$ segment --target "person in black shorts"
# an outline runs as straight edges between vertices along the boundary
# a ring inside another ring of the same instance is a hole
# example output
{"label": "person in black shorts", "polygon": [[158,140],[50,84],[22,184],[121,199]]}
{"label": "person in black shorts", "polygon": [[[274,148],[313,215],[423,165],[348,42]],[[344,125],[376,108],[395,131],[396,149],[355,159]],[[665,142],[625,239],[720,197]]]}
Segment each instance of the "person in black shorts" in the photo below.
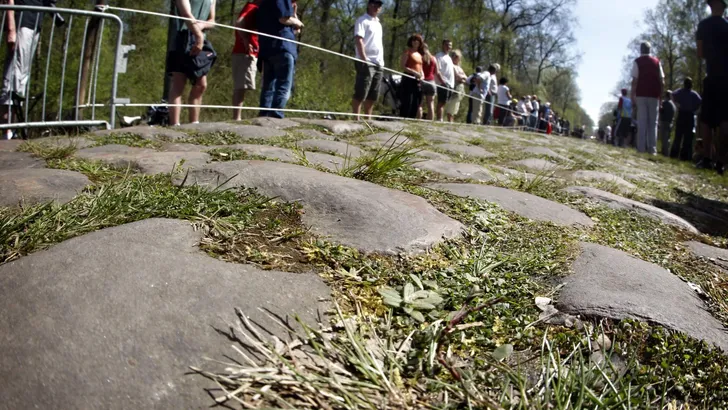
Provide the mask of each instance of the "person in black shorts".
{"label": "person in black shorts", "polygon": [[[723,174],[728,150],[728,112],[722,104],[722,100],[728,92],[728,27],[728,22],[723,16],[727,7],[726,0],[708,0],[707,4],[711,7],[711,16],[705,19],[699,23],[696,36],[698,56],[706,61],[706,76],[703,86],[703,101],[700,118],[701,128],[700,132],[703,140],[703,158],[695,165],[700,168],[709,168],[713,165],[719,174]],[[713,136],[718,130],[718,138],[715,142]]]}

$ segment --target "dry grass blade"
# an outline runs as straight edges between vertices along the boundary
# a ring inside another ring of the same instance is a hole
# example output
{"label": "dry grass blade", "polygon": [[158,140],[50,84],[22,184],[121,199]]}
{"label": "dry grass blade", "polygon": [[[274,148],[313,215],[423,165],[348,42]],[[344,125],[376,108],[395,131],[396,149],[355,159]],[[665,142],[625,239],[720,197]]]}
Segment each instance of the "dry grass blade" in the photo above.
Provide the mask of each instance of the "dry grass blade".
{"label": "dry grass blade", "polygon": [[[357,330],[348,324],[344,335],[325,334],[309,327],[299,320],[299,324],[303,331],[293,332],[294,341],[283,346],[280,340],[274,337],[264,338],[242,311],[236,310],[241,323],[237,327],[235,337],[241,346],[246,346],[254,353],[262,355],[264,363],[253,363],[240,346],[233,347],[245,359],[246,365],[231,365],[221,373],[193,368],[195,372],[218,383],[225,393],[217,398],[218,404],[233,400],[248,408],[259,408],[270,406],[290,408],[367,409],[391,408],[396,409],[414,408],[404,397],[411,396],[410,392],[404,393],[391,381],[385,363],[396,359],[395,354],[383,359],[378,356],[379,352],[390,353],[384,346],[379,346],[376,352],[364,342],[363,329]],[[343,320],[343,315],[337,306],[338,317]],[[277,323],[292,332],[290,327]]]}

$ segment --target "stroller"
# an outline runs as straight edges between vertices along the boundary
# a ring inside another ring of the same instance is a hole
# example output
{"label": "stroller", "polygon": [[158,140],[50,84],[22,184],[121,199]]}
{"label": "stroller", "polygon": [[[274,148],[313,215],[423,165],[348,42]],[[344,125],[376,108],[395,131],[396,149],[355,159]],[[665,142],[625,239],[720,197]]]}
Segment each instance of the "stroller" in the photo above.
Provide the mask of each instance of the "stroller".
{"label": "stroller", "polygon": [[382,102],[386,110],[391,110],[391,115],[397,116],[399,112],[400,104],[399,92],[402,76],[395,74],[389,74],[385,76],[380,84],[380,93],[382,96]]}

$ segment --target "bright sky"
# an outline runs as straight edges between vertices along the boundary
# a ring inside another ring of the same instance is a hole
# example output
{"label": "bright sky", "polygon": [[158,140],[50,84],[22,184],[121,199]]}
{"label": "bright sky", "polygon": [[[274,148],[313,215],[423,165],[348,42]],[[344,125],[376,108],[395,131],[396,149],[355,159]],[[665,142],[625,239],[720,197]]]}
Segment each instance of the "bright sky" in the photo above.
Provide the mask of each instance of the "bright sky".
{"label": "bright sky", "polygon": [[610,97],[610,93],[621,76],[622,58],[626,53],[629,42],[642,31],[641,26],[644,11],[655,6],[659,0],[578,0],[576,12],[580,24],[575,33],[579,50],[584,54],[578,70],[579,74],[578,83],[582,93],[582,105],[596,123],[599,118],[599,111],[602,104],[617,97]]}

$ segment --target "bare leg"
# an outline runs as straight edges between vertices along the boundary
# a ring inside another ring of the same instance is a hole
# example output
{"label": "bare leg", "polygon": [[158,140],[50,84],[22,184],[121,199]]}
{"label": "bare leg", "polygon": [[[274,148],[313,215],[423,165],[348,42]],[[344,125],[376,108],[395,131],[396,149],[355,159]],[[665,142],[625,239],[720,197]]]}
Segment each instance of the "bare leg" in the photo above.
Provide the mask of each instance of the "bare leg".
{"label": "bare leg", "polygon": [[427,119],[432,121],[435,117],[435,99],[434,95],[431,96],[427,96],[426,98],[428,110],[428,115]]}
{"label": "bare leg", "polygon": [[[237,107],[241,107],[243,104],[245,96],[245,89],[233,90],[233,106]],[[242,119],[242,109],[234,109],[233,116],[234,120],[239,121]]]}
{"label": "bare leg", "polygon": [[358,115],[354,118],[358,120],[360,119],[359,115],[361,110],[362,101],[355,99],[353,99],[352,102],[352,112]]}
{"label": "bare leg", "polygon": [[194,105],[194,107],[190,107],[189,112],[189,119],[190,123],[194,123],[199,122],[201,107],[198,106],[202,104],[202,98],[205,91],[207,87],[207,76],[202,76],[204,77],[199,78],[196,83],[190,91],[189,98],[188,100],[190,105]]}
{"label": "bare leg", "polygon": [[170,108],[169,106],[170,125],[176,125],[180,124],[180,117],[181,109],[180,105],[182,101],[182,96],[186,83],[187,79],[185,75],[181,73],[172,73],[172,79],[169,94],[169,100]]}
{"label": "bare leg", "polygon": [[438,101],[437,108],[437,120],[439,121],[443,121],[444,105],[446,104],[442,103],[439,103]]}
{"label": "bare leg", "polygon": [[370,119],[371,119],[373,113],[373,109],[375,104],[375,101],[367,100],[364,103],[364,110],[369,120]]}
{"label": "bare leg", "polygon": [[447,118],[448,122],[454,122],[454,116],[450,114],[447,114]]}

